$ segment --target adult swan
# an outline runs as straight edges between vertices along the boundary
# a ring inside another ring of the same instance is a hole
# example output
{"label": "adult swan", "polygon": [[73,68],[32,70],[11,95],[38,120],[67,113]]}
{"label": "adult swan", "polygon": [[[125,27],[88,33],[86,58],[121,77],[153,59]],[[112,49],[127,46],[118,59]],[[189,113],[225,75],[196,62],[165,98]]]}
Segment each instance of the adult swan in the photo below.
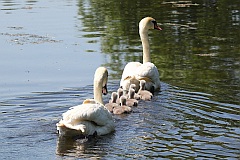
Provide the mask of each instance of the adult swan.
{"label": "adult swan", "polygon": [[120,83],[120,87],[122,87],[125,91],[129,90],[129,86],[132,84],[136,84],[136,91],[138,91],[139,87],[139,81],[142,80],[146,80],[145,89],[152,92],[160,90],[160,84],[159,73],[157,67],[152,63],[151,62],[150,55],[150,51],[148,35],[148,30],[151,29],[162,30],[157,24],[156,20],[150,17],[146,17],[141,20],[139,24],[139,32],[142,43],[143,51],[143,63],[137,62],[129,62],[125,67],[123,71],[122,76]]}
{"label": "adult swan", "polygon": [[102,93],[106,94],[107,92],[107,87],[106,89],[107,84],[108,74],[107,69],[104,67],[99,67],[96,71],[94,77],[94,99],[86,99],[83,103],[83,104],[72,107],[66,112],[62,114],[63,117],[57,125],[57,129],[60,135],[65,136],[72,136],[70,137],[77,136],[81,136],[85,137],[91,135],[104,135],[114,131],[115,127],[114,121],[110,112],[104,107],[102,97]]}

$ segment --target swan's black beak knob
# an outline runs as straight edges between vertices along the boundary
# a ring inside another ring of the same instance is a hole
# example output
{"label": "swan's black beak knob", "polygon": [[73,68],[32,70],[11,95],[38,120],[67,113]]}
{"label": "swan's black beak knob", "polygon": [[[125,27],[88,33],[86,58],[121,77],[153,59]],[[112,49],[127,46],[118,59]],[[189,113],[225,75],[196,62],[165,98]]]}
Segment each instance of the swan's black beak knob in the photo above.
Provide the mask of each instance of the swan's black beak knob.
{"label": "swan's black beak knob", "polygon": [[104,87],[103,85],[102,92],[105,96],[108,92],[107,87],[107,86],[106,84]]}

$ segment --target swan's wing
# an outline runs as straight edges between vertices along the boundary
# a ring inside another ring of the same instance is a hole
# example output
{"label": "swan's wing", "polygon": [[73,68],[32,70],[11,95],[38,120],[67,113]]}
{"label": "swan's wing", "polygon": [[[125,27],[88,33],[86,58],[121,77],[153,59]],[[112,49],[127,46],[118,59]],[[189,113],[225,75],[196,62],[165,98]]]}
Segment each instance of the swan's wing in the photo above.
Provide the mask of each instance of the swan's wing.
{"label": "swan's wing", "polygon": [[147,62],[138,67],[136,73],[137,71],[136,78],[139,80],[144,79],[146,82],[146,89],[149,90],[150,90],[151,86],[153,85],[155,89],[159,89],[160,88],[160,84],[159,73],[157,68],[154,64],[150,62]]}
{"label": "swan's wing", "polygon": [[99,103],[92,104],[91,102],[90,104],[86,103],[88,104],[83,104],[73,107],[69,110],[67,112],[63,113],[63,120],[68,121],[66,122],[74,124],[79,122],[80,121],[84,121],[84,120],[88,121],[92,121],[98,125],[104,125],[108,122],[106,121],[112,121],[113,119],[111,114],[104,106]]}
{"label": "swan's wing", "polygon": [[135,79],[135,75],[137,74],[137,68],[142,65],[141,63],[137,62],[129,62],[125,67],[123,71],[122,76],[120,83],[120,85],[124,90],[128,90],[131,83],[136,84],[136,88],[138,91],[139,87],[139,83],[138,80]]}
{"label": "swan's wing", "polygon": [[157,76],[159,77],[158,69],[157,68],[153,63],[147,62],[138,67],[136,73],[137,71],[137,76],[142,77],[147,77],[153,79],[151,78]]}
{"label": "swan's wing", "polygon": [[[62,131],[60,132],[65,132],[64,129],[65,128],[72,130],[76,130],[79,131],[77,133],[79,134],[90,135],[94,133],[96,131],[98,135],[103,135],[111,132],[115,129],[115,125],[111,114],[104,106],[99,103],[94,103],[91,99],[88,104],[88,100],[83,103],[83,104],[76,106],[70,108],[67,112],[63,113],[63,117],[61,121],[57,124],[58,130]],[[76,131],[73,131],[74,135]]]}
{"label": "swan's wing", "polygon": [[143,64],[139,63],[140,62],[129,62],[124,68],[122,75],[121,81],[122,81],[128,77],[134,76],[136,73],[136,69]]}
{"label": "swan's wing", "polygon": [[161,89],[160,88],[160,84],[159,73],[157,68],[153,63],[149,62],[144,63],[142,64],[138,62],[129,62],[125,67],[122,76],[122,78],[120,82],[120,86],[122,86],[124,90],[128,90],[130,85],[132,83],[136,85],[136,89],[138,92],[139,86],[139,80],[143,80],[142,79],[146,81],[146,85],[145,86],[147,90],[151,90],[151,89],[153,85],[155,90]]}

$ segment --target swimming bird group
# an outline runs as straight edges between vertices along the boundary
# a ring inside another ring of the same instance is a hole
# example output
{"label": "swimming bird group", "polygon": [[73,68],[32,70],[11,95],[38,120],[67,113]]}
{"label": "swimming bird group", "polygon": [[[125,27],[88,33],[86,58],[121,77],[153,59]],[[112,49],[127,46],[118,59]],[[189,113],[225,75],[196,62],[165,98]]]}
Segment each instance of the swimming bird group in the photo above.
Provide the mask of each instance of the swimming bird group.
{"label": "swimming bird group", "polygon": [[133,109],[132,108],[138,106],[138,100],[151,100],[153,96],[153,92],[160,90],[160,82],[158,70],[154,64],[150,62],[150,51],[148,37],[148,29],[154,29],[161,30],[154,18],[146,17],[141,20],[139,24],[139,32],[142,43],[143,49],[143,63],[137,62],[129,62],[125,67],[123,71],[122,76],[120,83],[120,86],[116,92],[112,92],[110,101],[104,105],[102,94],[107,94],[107,90],[108,72],[105,67],[98,67],[95,72],[93,84],[94,88],[93,90],[94,98],[84,100],[82,104],[69,108],[69,110],[62,114],[62,119],[56,124],[58,133],[62,136],[69,136],[71,137],[76,136],[85,137],[93,135],[105,135],[115,130],[115,125],[114,121],[113,114],[122,114],[131,113]]}

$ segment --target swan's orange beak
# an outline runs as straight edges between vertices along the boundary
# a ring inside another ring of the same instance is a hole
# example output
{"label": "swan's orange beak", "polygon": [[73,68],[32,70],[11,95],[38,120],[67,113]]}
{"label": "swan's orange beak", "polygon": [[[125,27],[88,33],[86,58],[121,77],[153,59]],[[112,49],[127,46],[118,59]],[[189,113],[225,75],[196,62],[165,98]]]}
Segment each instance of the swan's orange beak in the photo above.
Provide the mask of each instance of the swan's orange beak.
{"label": "swan's orange beak", "polygon": [[107,89],[107,85],[103,86],[102,90],[102,94],[106,95],[108,93]]}
{"label": "swan's orange beak", "polygon": [[157,23],[154,24],[154,29],[159,30],[163,30],[160,28],[161,27],[157,25]]}

